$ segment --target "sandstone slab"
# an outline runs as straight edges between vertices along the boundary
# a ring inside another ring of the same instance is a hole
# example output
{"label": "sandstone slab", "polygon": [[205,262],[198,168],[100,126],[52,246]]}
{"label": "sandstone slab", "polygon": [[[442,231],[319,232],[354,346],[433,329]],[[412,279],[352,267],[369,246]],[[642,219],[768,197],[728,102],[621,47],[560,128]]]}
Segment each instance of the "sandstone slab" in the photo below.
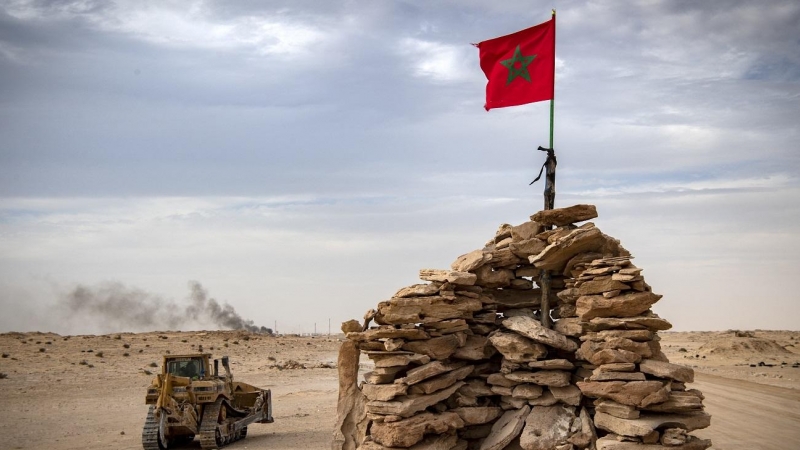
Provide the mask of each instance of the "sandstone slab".
{"label": "sandstone slab", "polygon": [[699,412],[688,414],[664,414],[642,413],[638,419],[623,419],[601,412],[597,412],[594,417],[595,425],[599,428],[624,436],[639,437],[647,436],[658,428],[667,427],[678,427],[690,431],[705,428],[710,426],[710,416],[704,412]]}
{"label": "sandstone slab", "polygon": [[605,279],[599,280],[586,281],[577,288],[580,295],[602,294],[602,293],[616,290],[620,291],[629,289],[628,285],[612,279]]}
{"label": "sandstone slab", "polygon": [[449,319],[470,319],[474,311],[480,311],[483,307],[481,300],[456,294],[454,299],[441,296],[402,298],[393,298],[388,301],[379,303],[375,321],[381,324],[412,324],[437,322]]}
{"label": "sandstone slab", "polygon": [[395,383],[401,383],[407,385],[412,385],[420,382],[424,380],[465,366],[466,362],[451,362],[433,361],[426,364],[408,370],[405,377],[395,381]]}
{"label": "sandstone slab", "polygon": [[408,342],[403,345],[402,349],[419,354],[423,354],[435,360],[443,360],[449,358],[460,346],[461,342],[458,336],[452,334],[425,340]]}
{"label": "sandstone slab", "polygon": [[574,408],[559,405],[547,407],[536,407],[532,409],[525,421],[525,426],[520,435],[520,446],[525,450],[552,450],[568,443],[569,437],[579,430],[580,421],[575,417]]}
{"label": "sandstone slab", "polygon": [[582,398],[582,394],[579,388],[574,385],[570,384],[562,387],[551,386],[548,388],[553,395],[558,401],[567,405],[576,406],[580,404]]}
{"label": "sandstone slab", "polygon": [[365,383],[360,387],[365,396],[370,400],[388,401],[399,395],[405,395],[407,392],[408,386],[400,384],[369,384]]}
{"label": "sandstone slab", "polygon": [[605,245],[606,241],[605,237],[598,229],[594,228],[586,229],[582,228],[578,228],[562,238],[546,247],[543,251],[536,255],[529,257],[529,262],[539,269],[561,272],[569,260],[580,253],[591,252],[601,249]]}
{"label": "sandstone slab", "polygon": [[431,394],[454,384],[472,373],[473,366],[465,366],[423,381],[412,386],[408,389],[410,394]]}
{"label": "sandstone slab", "polygon": [[648,359],[643,359],[639,365],[639,371],[662,378],[667,378],[686,383],[690,383],[694,381],[694,372],[692,368],[676,364]]}
{"label": "sandstone slab", "polygon": [[597,331],[613,329],[646,329],[654,331],[663,331],[672,328],[672,324],[652,312],[642,316],[623,318],[599,317],[590,320],[587,325],[587,329],[591,331]]}
{"label": "sandstone slab", "polygon": [[598,412],[602,412],[623,419],[636,419],[640,417],[640,412],[634,406],[624,405],[608,399],[604,399],[595,401],[595,410]]}
{"label": "sandstone slab", "polygon": [[479,267],[488,263],[492,257],[491,253],[479,249],[460,256],[451,264],[451,269],[460,272],[469,272]]}
{"label": "sandstone slab", "polygon": [[474,285],[477,278],[475,274],[471,273],[452,270],[434,269],[420,269],[419,278],[425,281],[440,282],[447,282],[458,285]]}
{"label": "sandstone slab", "polygon": [[525,424],[525,420],[530,412],[530,407],[526,405],[520,409],[507,411],[495,422],[489,435],[482,443],[479,450],[502,450],[514,439],[520,434]]}
{"label": "sandstone slab", "polygon": [[641,444],[634,442],[625,442],[619,441],[610,436],[606,436],[597,440],[596,445],[597,450],[681,450],[704,450],[712,446],[711,440],[693,438],[682,445],[673,446],[669,446]]}
{"label": "sandstone slab", "polygon": [[543,395],[544,389],[543,387],[538,385],[532,384],[521,384],[514,387],[512,391],[512,397],[517,398],[521,398],[527,400],[532,400],[540,397]]}
{"label": "sandstone slab", "polygon": [[540,322],[532,318],[520,316],[521,317],[514,317],[503,320],[502,325],[507,328],[535,341],[552,347],[558,349],[573,352],[578,348],[577,344],[559,332],[543,327]]}
{"label": "sandstone slab", "polygon": [[409,447],[423,440],[424,435],[433,433],[442,434],[453,430],[462,428],[465,424],[458,414],[451,412],[436,414],[426,412],[403,420],[392,422],[373,423],[370,429],[370,433],[374,441],[386,447]]}
{"label": "sandstone slab", "polygon": [[503,410],[500,407],[486,406],[480,407],[463,407],[451,409],[450,412],[457,414],[467,426],[485,424],[493,421],[503,414]]}
{"label": "sandstone slab", "polygon": [[393,297],[402,298],[425,296],[430,296],[438,294],[443,283],[429,283],[427,284],[416,284],[402,288],[395,293]]}
{"label": "sandstone slab", "polygon": [[606,298],[601,295],[594,295],[582,296],[576,301],[577,313],[580,319],[584,321],[589,321],[594,318],[603,317],[632,317],[637,316],[646,311],[649,310],[650,306],[659,300],[662,296],[649,292],[630,292],[610,299]]}
{"label": "sandstone slab", "polygon": [[545,386],[563,387],[569,385],[571,377],[570,373],[565,371],[551,370],[543,370],[535,372],[519,371],[505,375],[506,378],[510,380],[522,383],[530,383]]}
{"label": "sandstone slab", "polygon": [[429,395],[408,396],[398,397],[391,401],[372,401],[368,402],[366,407],[367,411],[374,414],[389,415],[395,415],[403,417],[408,417],[448,398],[462,386],[465,382],[458,382],[447,388]]}
{"label": "sandstone slab", "polygon": [[489,344],[489,340],[487,337],[478,335],[468,335],[464,345],[456,350],[451,357],[458,359],[470,360],[475,361],[488,359],[496,353],[496,348]]}
{"label": "sandstone slab", "polygon": [[514,362],[522,362],[533,361],[547,356],[547,350],[544,345],[515,333],[501,332],[495,332],[488,338],[492,345],[505,357]]}
{"label": "sandstone slab", "polygon": [[642,408],[652,404],[664,402],[669,398],[669,385],[658,381],[609,381],[605,382],[597,381],[585,381],[576,383],[585,396],[593,398],[603,398],[610,399],[622,404]]}
{"label": "sandstone slab", "polygon": [[592,219],[598,217],[597,211],[595,205],[582,204],[566,207],[540,211],[531,216],[531,220],[535,222],[546,226],[550,225],[561,226],[567,225]]}

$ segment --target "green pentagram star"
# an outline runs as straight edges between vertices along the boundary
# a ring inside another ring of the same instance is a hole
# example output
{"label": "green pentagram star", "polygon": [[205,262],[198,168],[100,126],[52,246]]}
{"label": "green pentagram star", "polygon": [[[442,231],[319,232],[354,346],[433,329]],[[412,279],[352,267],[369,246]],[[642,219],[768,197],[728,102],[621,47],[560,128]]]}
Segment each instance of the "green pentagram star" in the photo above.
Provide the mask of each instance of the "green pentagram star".
{"label": "green pentagram star", "polygon": [[[519,44],[515,50],[513,57],[510,59],[499,61],[502,65],[509,69],[509,72],[506,85],[510,84],[516,77],[521,77],[528,82],[531,82],[530,76],[527,67],[534,59],[538,55],[522,56]],[[520,67],[516,67],[516,63],[520,63]]]}

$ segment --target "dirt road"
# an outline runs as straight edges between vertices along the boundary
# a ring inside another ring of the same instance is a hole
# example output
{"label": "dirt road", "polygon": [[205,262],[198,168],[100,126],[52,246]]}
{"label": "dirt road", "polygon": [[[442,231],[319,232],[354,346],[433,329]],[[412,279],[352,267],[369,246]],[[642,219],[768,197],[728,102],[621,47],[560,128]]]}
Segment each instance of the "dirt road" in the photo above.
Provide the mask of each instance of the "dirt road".
{"label": "dirt road", "polygon": [[713,440],[715,450],[783,450],[800,448],[800,391],[739,380],[735,380],[697,372],[693,387],[702,391],[705,396],[706,411],[712,416],[712,426],[705,430],[697,431],[696,435]]}

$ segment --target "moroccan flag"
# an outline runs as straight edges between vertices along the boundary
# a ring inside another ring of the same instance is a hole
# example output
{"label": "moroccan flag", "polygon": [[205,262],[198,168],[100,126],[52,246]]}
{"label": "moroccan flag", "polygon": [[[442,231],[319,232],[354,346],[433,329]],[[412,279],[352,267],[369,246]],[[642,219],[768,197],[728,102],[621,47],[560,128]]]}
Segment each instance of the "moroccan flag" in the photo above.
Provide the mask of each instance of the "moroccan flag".
{"label": "moroccan flag", "polygon": [[487,78],[485,109],[513,106],[546,100],[554,99],[555,57],[555,15],[550,21],[504,36],[484,41],[475,45],[479,48],[480,65]]}

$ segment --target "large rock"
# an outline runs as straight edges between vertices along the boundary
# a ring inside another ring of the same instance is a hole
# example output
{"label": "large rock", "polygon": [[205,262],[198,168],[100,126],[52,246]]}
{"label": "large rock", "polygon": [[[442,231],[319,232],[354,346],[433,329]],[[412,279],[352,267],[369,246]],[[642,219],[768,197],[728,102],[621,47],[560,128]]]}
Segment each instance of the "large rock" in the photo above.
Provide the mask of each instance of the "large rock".
{"label": "large rock", "polygon": [[598,217],[595,205],[582,204],[566,207],[540,211],[531,216],[531,220],[538,223],[546,226],[550,225],[561,226],[567,225],[592,219]]}
{"label": "large rock", "polygon": [[[584,341],[576,353],[576,357],[588,361],[596,365],[608,364],[614,362],[637,362],[643,357],[652,357],[652,349],[648,343],[638,342],[622,338],[612,338],[608,340],[599,342],[595,341]],[[596,360],[599,359],[593,357],[602,350],[622,350],[634,353],[640,357],[637,361],[614,361],[602,362]]]}
{"label": "large rock", "polygon": [[558,349],[573,352],[578,348],[577,344],[559,332],[549,329],[543,327],[540,322],[530,317],[519,316],[513,317],[503,320],[502,325],[507,328],[512,330],[535,341],[552,347]]}
{"label": "large rock", "polygon": [[647,359],[643,359],[639,365],[639,371],[662,378],[667,378],[686,383],[692,383],[694,380],[694,372],[692,368],[680,365],[659,361]]}
{"label": "large rock", "polygon": [[570,373],[565,371],[551,370],[543,370],[535,372],[519,371],[506,374],[505,377],[510,380],[522,383],[530,383],[545,386],[563,387],[569,385],[571,377]]}
{"label": "large rock", "polygon": [[449,387],[440,391],[427,395],[397,397],[391,401],[369,401],[366,408],[369,413],[384,415],[394,415],[404,417],[408,417],[448,398],[462,386],[465,382],[457,382]]}
{"label": "large rock", "polygon": [[433,414],[429,412],[425,412],[406,419],[394,422],[374,422],[369,430],[374,441],[387,447],[400,447],[407,448],[421,441],[425,434],[442,434],[457,429],[463,428],[465,424],[458,414],[451,412],[445,412],[438,414]]}
{"label": "large rock", "polygon": [[526,405],[520,409],[507,411],[495,422],[489,435],[482,443],[479,450],[503,450],[513,440],[519,435],[525,423],[526,418],[530,412],[530,407]]}
{"label": "large rock", "polygon": [[413,341],[405,343],[402,348],[405,350],[420,354],[424,354],[435,360],[443,360],[449,358],[459,347],[461,342],[458,336],[452,334],[426,340],[418,341]]}
{"label": "large rock", "polygon": [[649,309],[651,305],[658,301],[663,296],[647,292],[632,292],[608,299],[601,295],[592,295],[580,297],[576,302],[577,314],[582,321],[589,321],[594,318],[601,317],[632,317],[637,316]]}
{"label": "large rock", "polygon": [[520,446],[525,450],[551,450],[568,443],[569,437],[579,430],[580,421],[575,419],[574,408],[558,405],[547,407],[534,407],[525,419],[525,426],[520,435]]}
{"label": "large rock", "polygon": [[451,264],[451,268],[455,271],[462,272],[469,272],[491,261],[492,257],[491,253],[479,249],[460,256]]}
{"label": "large rock", "polygon": [[420,269],[419,278],[425,281],[446,282],[458,285],[474,285],[477,278],[475,274],[471,273],[451,270],[433,269]]}
{"label": "large rock", "polygon": [[381,324],[405,324],[428,323],[451,319],[470,319],[474,311],[480,311],[483,307],[483,303],[478,299],[456,294],[455,299],[441,296],[416,297],[408,298],[393,298],[388,301],[379,303],[375,321]]}
{"label": "large rock", "polygon": [[576,383],[585,396],[595,398],[604,398],[613,400],[624,405],[635,406],[641,408],[668,400],[669,396],[669,385],[658,381],[629,381],[631,382],[617,381],[600,382],[598,381],[585,381]]}
{"label": "large rock", "polygon": [[629,330],[646,329],[653,331],[663,331],[672,328],[672,324],[655,314],[650,312],[642,316],[624,318],[602,317],[598,317],[590,320],[585,326],[590,331],[598,331],[616,329],[625,329]]}
{"label": "large rock", "polygon": [[541,344],[515,333],[499,332],[494,333],[488,338],[492,345],[505,357],[514,362],[523,362],[532,361],[543,358],[547,355],[547,349]]}
{"label": "large rock", "polygon": [[575,256],[581,253],[589,252],[601,249],[606,243],[606,238],[597,228],[579,228],[574,230],[567,235],[555,242],[549,245],[540,254],[529,257],[529,262],[533,264],[537,268],[559,272],[562,272],[567,262]]}
{"label": "large rock", "polygon": [[656,444],[642,444],[635,442],[629,442],[619,441],[611,436],[607,436],[597,440],[596,445],[597,450],[682,450],[704,450],[712,446],[711,440],[699,439],[694,437],[690,440],[683,444],[675,446],[664,446]]}
{"label": "large rock", "polygon": [[474,425],[485,424],[493,421],[502,415],[503,411],[500,407],[488,406],[483,406],[481,407],[463,407],[451,409],[450,411],[457,414],[463,421],[465,425],[469,426]]}
{"label": "large rock", "polygon": [[677,427],[691,431],[708,427],[710,424],[710,416],[704,412],[700,412],[683,414],[664,414],[642,413],[638,419],[623,419],[601,412],[596,412],[594,419],[595,425],[599,428],[624,436],[637,437],[642,437],[648,435],[658,428],[667,426],[672,427]]}

